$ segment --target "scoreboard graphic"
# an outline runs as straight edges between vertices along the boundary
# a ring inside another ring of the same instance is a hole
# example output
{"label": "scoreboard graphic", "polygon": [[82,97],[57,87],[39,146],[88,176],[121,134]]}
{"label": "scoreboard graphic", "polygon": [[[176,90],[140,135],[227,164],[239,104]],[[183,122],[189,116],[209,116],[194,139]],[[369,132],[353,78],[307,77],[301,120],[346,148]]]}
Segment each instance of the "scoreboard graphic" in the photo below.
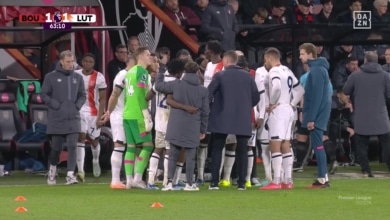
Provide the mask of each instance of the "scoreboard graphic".
{"label": "scoreboard graphic", "polygon": [[43,24],[43,28],[46,30],[67,30],[71,29],[73,23],[95,23],[96,21],[96,15],[94,14],[76,14],[62,13],[58,11],[53,14],[49,13],[44,14],[46,15],[38,14],[25,14],[19,15],[19,22],[24,23],[39,23]]}

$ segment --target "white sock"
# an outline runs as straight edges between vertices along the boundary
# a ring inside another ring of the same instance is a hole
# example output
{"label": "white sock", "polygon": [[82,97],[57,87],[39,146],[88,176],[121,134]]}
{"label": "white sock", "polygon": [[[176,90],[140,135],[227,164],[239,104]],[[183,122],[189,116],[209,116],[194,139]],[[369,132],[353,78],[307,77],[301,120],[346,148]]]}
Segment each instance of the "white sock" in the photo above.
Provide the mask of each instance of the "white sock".
{"label": "white sock", "polygon": [[290,152],[282,155],[282,164],[284,172],[284,183],[292,183],[292,173],[293,159],[294,159],[291,152]]}
{"label": "white sock", "polygon": [[262,161],[265,171],[265,178],[270,181],[272,181],[272,177],[271,160],[271,153],[269,149],[269,143],[267,142],[261,142],[262,153],[261,154]]}
{"label": "white sock", "polygon": [[231,174],[232,168],[234,164],[235,160],[235,151],[226,151],[225,154],[225,159],[223,167],[224,170],[224,174],[223,179],[226,180],[230,181]]}
{"label": "white sock", "polygon": [[219,172],[219,176],[223,175],[222,174],[222,171],[224,168],[225,155],[226,149],[225,151],[226,147],[224,147],[222,151],[221,162]]}
{"label": "white sock", "polygon": [[142,181],[142,174],[136,173],[135,172],[134,178],[134,182],[137,183]]}
{"label": "white sock", "polygon": [[67,176],[72,177],[70,176],[74,176],[74,171],[68,171],[67,174]]}
{"label": "white sock", "polygon": [[253,150],[249,150],[251,151],[248,151],[248,166],[247,170],[246,181],[250,181],[251,179],[252,170],[253,166],[254,159]]}
{"label": "white sock", "polygon": [[[325,174],[325,181],[328,182],[329,181],[328,174]],[[0,169],[1,169],[1,168],[0,167]]]}
{"label": "white sock", "polygon": [[204,180],[204,173],[205,163],[207,156],[207,144],[201,144],[199,148],[198,147],[197,156],[197,166],[198,172],[197,179]]}
{"label": "white sock", "polygon": [[112,183],[117,184],[115,183],[120,183],[120,172],[122,165],[123,158],[123,154],[125,150],[125,147],[115,147],[113,151],[111,157],[111,163],[112,179]]}
{"label": "white sock", "polygon": [[0,165],[0,176],[4,176],[4,168],[5,166],[4,165]]}
{"label": "white sock", "polygon": [[271,156],[272,169],[273,169],[274,176],[273,180],[275,184],[280,184],[280,178],[282,163],[282,154],[279,152],[275,152],[277,153],[272,153]]}
{"label": "white sock", "polygon": [[50,166],[49,171],[49,175],[51,175],[52,173],[53,177],[56,175],[56,168],[58,167],[51,165]]}
{"label": "white sock", "polygon": [[178,162],[176,164],[176,168],[175,172],[172,182],[173,186],[174,185],[178,184],[178,182],[182,172],[182,170],[184,163]]}
{"label": "white sock", "polygon": [[133,181],[133,175],[126,175],[126,180],[127,184],[131,184]]}
{"label": "white sock", "polygon": [[168,167],[169,159],[169,155],[166,154],[164,157],[164,161],[163,164],[164,168],[163,179],[163,185],[166,185],[168,181]]}
{"label": "white sock", "polygon": [[84,167],[85,151],[85,144],[83,143],[77,143],[76,154],[77,152],[77,168],[79,173],[84,173]]}
{"label": "white sock", "polygon": [[100,149],[100,144],[98,143],[99,144],[95,147],[91,147],[93,159],[94,162],[99,161],[100,151],[101,147]]}
{"label": "white sock", "polygon": [[152,153],[152,154],[149,161],[148,178],[148,184],[153,185],[155,184],[155,178],[157,171],[160,158],[159,154],[155,153]]}

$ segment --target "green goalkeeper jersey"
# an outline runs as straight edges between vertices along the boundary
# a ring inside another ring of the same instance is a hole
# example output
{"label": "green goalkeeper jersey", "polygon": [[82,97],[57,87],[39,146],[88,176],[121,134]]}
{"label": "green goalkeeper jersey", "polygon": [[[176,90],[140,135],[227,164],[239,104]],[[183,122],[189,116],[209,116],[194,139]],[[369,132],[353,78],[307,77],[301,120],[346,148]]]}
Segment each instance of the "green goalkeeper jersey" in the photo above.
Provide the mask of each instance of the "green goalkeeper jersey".
{"label": "green goalkeeper jersey", "polygon": [[125,97],[125,102],[123,114],[123,119],[128,120],[126,119],[135,120],[144,120],[143,112],[141,111],[148,108],[148,103],[146,100],[146,96],[148,89],[149,75],[147,70],[143,67],[139,65],[136,65],[129,70],[126,75],[125,80],[125,87],[124,91]]}

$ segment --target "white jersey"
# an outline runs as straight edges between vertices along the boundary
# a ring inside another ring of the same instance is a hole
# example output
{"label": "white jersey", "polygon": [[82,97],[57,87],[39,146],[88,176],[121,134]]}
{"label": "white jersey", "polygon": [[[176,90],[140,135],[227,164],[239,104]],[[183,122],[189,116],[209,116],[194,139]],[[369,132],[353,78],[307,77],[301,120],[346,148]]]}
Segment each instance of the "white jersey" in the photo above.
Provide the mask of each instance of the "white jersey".
{"label": "white jersey", "polygon": [[86,101],[83,105],[80,111],[91,115],[92,116],[96,116],[98,115],[99,103],[99,91],[107,88],[105,78],[103,74],[94,70],[91,75],[86,75],[82,73],[82,70],[76,70],[75,72],[79,74],[83,77],[84,82],[87,96]]}
{"label": "white jersey", "polygon": [[261,67],[256,70],[255,79],[256,84],[258,88],[261,88],[261,83],[263,84],[265,91],[265,105],[268,106],[269,104],[269,95],[268,97],[269,91],[269,73],[264,66],[262,67]]}
{"label": "white jersey", "polygon": [[[160,92],[156,92],[156,104],[155,123],[155,130],[164,133],[166,133],[167,129],[167,127],[170,111],[170,106],[168,106],[166,102],[167,96],[168,95]],[[166,82],[172,81],[176,79],[176,77],[167,75],[168,74],[163,74],[165,75],[164,80]]]}
{"label": "white jersey", "polygon": [[125,80],[128,70],[122,70],[118,72],[114,79],[113,83],[114,87],[119,87],[122,91],[119,97],[116,105],[113,111],[114,112],[121,114],[123,113],[124,105],[124,95],[123,90],[125,87]]}
{"label": "white jersey", "polygon": [[273,67],[272,67],[269,72],[269,95],[271,95],[272,85],[272,84],[274,80],[280,80],[281,90],[280,96],[277,102],[277,103],[282,104],[286,104],[290,105],[292,96],[292,91],[295,86],[299,85],[299,81],[298,80],[293,73],[288,67],[281,65]]}
{"label": "white jersey", "polygon": [[223,62],[221,61],[218,63],[213,64],[212,62],[209,62],[206,67],[204,74],[204,86],[207,88],[211,82],[213,77],[215,74],[216,73],[223,70]]}

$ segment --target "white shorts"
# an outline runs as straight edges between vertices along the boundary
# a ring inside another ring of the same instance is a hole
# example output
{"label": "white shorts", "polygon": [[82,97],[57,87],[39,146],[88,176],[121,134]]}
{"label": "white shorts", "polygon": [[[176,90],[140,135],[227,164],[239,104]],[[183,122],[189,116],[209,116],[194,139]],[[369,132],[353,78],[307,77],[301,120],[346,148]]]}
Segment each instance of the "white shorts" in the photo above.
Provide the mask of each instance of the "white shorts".
{"label": "white shorts", "polygon": [[266,125],[268,118],[268,114],[266,114],[264,118],[263,124],[261,128],[259,130],[258,128],[257,139],[260,140],[268,140],[269,138],[268,125],[268,123],[266,127]]}
{"label": "white shorts", "polygon": [[121,142],[124,144],[126,143],[126,139],[125,132],[123,126],[123,118],[121,113],[112,112],[110,116],[110,122],[113,140],[114,144],[116,142]]}
{"label": "white shorts", "polygon": [[289,140],[291,139],[292,129],[294,114],[292,107],[289,105],[278,105],[269,116],[268,119],[269,136],[269,140]]}
{"label": "white shorts", "polygon": [[166,133],[161,132],[157,131],[156,130],[155,141],[155,147],[160,149],[164,149],[164,148],[168,150],[169,148],[170,150],[170,146],[169,142],[166,141],[165,138]]}
{"label": "white shorts", "polygon": [[[248,146],[256,146],[256,142],[257,130],[253,129],[252,131],[252,135],[251,136],[248,140]],[[226,143],[224,144],[235,144],[237,143],[236,136],[237,135],[229,134],[226,139]]]}
{"label": "white shorts", "polygon": [[99,137],[100,135],[100,129],[98,129],[96,125],[97,117],[98,116],[92,116],[88,113],[86,113],[80,112],[81,124],[81,133],[86,133],[91,139],[95,139]]}

